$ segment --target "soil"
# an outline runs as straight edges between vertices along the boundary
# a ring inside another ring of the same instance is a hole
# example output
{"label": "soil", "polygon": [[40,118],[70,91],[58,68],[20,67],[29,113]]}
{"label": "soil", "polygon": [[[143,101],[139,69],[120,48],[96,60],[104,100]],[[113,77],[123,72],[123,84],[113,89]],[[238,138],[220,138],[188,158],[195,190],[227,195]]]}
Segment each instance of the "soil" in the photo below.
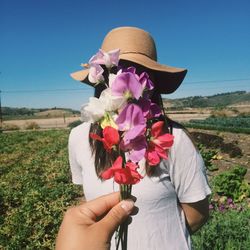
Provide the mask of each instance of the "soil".
{"label": "soil", "polygon": [[196,129],[189,129],[190,132],[193,138],[196,143],[201,143],[206,146],[206,148],[218,151],[217,152],[217,159],[213,160],[213,164],[218,167],[218,170],[208,173],[212,175],[216,175],[223,171],[232,169],[234,166],[239,165],[247,167],[247,172],[245,178],[250,184],[250,135],[234,133],[224,132]]}

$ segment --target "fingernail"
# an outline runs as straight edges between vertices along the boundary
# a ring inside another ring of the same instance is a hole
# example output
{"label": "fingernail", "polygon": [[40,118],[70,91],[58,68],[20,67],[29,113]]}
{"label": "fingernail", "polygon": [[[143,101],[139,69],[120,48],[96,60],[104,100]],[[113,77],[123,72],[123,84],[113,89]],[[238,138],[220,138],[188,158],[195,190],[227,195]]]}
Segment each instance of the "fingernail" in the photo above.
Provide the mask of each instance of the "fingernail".
{"label": "fingernail", "polygon": [[125,200],[121,202],[121,207],[127,212],[131,212],[134,206],[134,202],[131,200]]}

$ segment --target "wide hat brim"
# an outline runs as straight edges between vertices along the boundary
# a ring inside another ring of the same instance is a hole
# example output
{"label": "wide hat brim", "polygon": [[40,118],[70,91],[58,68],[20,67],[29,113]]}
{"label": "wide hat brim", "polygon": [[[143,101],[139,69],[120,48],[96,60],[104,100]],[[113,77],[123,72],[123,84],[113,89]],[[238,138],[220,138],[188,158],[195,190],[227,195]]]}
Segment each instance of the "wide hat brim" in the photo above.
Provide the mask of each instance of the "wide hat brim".
{"label": "wide hat brim", "polygon": [[[150,59],[149,57],[142,54],[136,53],[123,53],[125,54],[120,54],[119,59],[141,65],[150,70],[154,72],[155,81],[154,83],[157,91],[162,94],[169,94],[174,92],[180,85],[185,77],[187,70],[182,68],[178,68],[170,66],[160,64],[154,60]],[[89,69],[85,69],[72,73],[71,76],[72,78],[78,81],[80,81],[91,86],[95,85],[89,81],[88,78]]]}

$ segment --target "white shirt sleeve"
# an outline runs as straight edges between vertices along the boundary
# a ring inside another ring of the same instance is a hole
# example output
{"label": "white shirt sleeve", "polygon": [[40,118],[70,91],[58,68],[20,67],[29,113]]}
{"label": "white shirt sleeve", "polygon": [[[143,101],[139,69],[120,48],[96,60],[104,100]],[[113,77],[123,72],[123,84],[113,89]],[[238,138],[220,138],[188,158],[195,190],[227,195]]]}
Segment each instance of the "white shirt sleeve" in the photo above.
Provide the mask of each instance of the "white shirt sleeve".
{"label": "white shirt sleeve", "polygon": [[170,177],[173,184],[175,188],[178,198],[181,203],[189,203],[196,202],[202,200],[211,193],[208,183],[206,175],[204,163],[202,158],[200,154],[187,134],[186,134],[181,128],[174,129],[174,135],[175,137],[174,144],[170,151],[172,162],[170,169]]}
{"label": "white shirt sleeve", "polygon": [[82,168],[80,163],[77,158],[77,154],[79,145],[79,128],[77,127],[72,129],[69,136],[68,147],[69,158],[70,168],[72,176],[72,182],[75,184],[83,184],[82,181]]}

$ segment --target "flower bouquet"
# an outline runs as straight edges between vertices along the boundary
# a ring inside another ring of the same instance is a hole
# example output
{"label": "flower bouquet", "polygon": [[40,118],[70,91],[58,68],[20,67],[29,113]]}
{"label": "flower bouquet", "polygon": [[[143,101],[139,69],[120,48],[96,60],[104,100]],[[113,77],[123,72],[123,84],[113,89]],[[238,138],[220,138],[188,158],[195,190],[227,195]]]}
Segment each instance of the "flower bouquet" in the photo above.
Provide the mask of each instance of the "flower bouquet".
{"label": "flower bouquet", "polygon": [[[90,137],[94,140],[101,141],[107,154],[111,154],[115,152],[118,156],[114,161],[112,166],[108,166],[100,173],[100,177],[104,180],[112,178],[120,185],[120,189],[121,199],[126,199],[130,197],[132,189],[132,185],[137,184],[143,177],[142,172],[139,172],[139,162],[145,158],[147,167],[154,167],[158,165],[162,159],[167,159],[168,150],[173,144],[173,136],[166,131],[165,120],[160,107],[151,101],[151,97],[154,90],[154,85],[146,72],[138,74],[135,67],[123,68],[119,66],[119,49],[106,52],[100,50],[90,59],[88,64],[84,66],[89,68],[88,80],[95,85],[103,84],[107,87],[102,92],[99,98],[91,97],[88,104],[84,108],[84,114],[90,122],[97,124],[101,129],[101,134],[90,133]],[[127,249],[127,234],[128,224],[125,222],[119,227],[117,237],[117,250],[120,244],[123,250]]]}

